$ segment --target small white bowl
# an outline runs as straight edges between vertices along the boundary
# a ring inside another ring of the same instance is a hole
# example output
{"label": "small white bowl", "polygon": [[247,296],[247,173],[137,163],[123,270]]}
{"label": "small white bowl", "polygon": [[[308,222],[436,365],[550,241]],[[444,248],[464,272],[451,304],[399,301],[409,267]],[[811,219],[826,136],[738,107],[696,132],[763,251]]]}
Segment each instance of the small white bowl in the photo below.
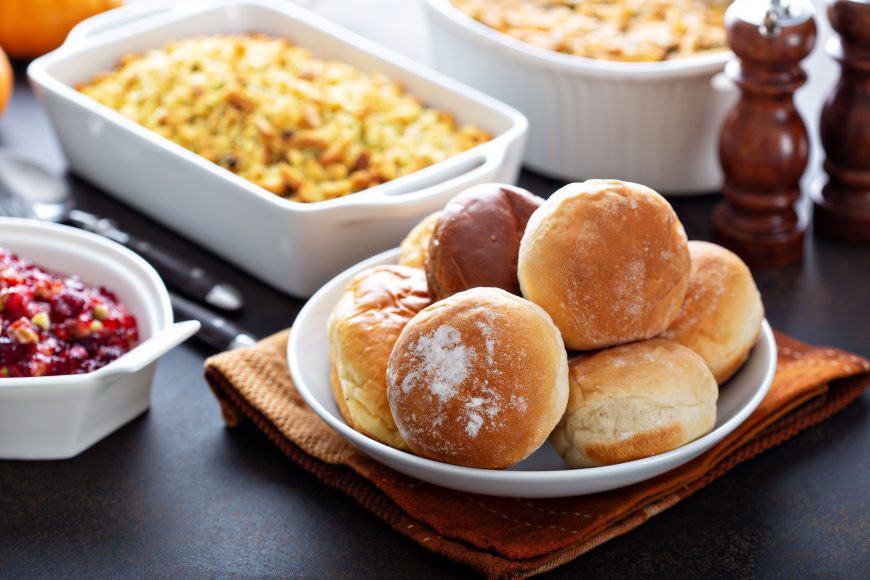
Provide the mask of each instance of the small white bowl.
{"label": "small white bowl", "polygon": [[402,473],[430,483],[456,490],[495,496],[536,498],[560,497],[591,494],[627,486],[660,475],[689,461],[708,450],[739,426],[758,406],[768,391],[776,368],[776,349],[773,333],[765,320],[760,338],[747,361],[734,377],[720,389],[716,424],[712,432],[677,449],[647,458],[615,465],[583,469],[569,469],[548,442],[525,460],[506,471],[478,469],[452,465],[423,458],[389,447],[354,430],[344,422],[333,398],[330,382],[330,363],[328,353],[327,319],[350,279],[360,271],[376,265],[396,263],[399,250],[390,250],[363,262],[336,277],[311,298],[296,319],[288,343],[288,362],[293,381],[303,398],[322,419],[359,449],[378,461]]}
{"label": "small white bowl", "polygon": [[74,456],[148,409],[153,375],[159,357],[194,334],[199,328],[199,322],[191,321],[175,324],[167,290],[156,272],[145,260],[118,244],[73,228],[31,220],[0,217],[0,246],[50,271],[80,277],[85,284],[109,288],[137,319],[141,343],[124,355],[101,369],[88,374],[44,377],[0,379],[0,459],[61,459]]}

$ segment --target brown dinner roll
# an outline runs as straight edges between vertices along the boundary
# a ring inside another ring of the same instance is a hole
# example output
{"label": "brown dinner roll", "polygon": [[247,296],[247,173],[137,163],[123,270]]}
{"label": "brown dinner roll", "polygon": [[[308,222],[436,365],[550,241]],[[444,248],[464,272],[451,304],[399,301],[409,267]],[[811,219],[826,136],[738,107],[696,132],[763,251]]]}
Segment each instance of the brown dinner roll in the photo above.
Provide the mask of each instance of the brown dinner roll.
{"label": "brown dinner roll", "polygon": [[589,467],[620,463],[654,455],[677,448],[711,431],[715,424],[718,386],[702,358],[689,349],[672,341],[657,338],[611,348],[573,359],[569,366],[569,400],[566,412],[550,439],[557,451],[571,467]]}
{"label": "brown dinner roll", "polygon": [[386,264],[367,269],[355,277],[348,285],[332,312],[328,321],[330,357],[334,365],[333,389],[340,411],[349,425],[364,434],[396,448],[406,448],[392,418],[386,396],[386,370],[392,348],[407,322],[430,303],[424,272],[420,269]]}
{"label": "brown dinner roll", "polygon": [[425,261],[429,244],[433,231],[442,212],[438,211],[431,214],[425,218],[415,226],[403,240],[400,245],[400,254],[398,260],[398,264],[406,266],[420,268],[425,268]]}
{"label": "brown dinner roll", "polygon": [[517,274],[517,260],[519,245],[529,217],[544,201],[527,191],[511,185],[492,183],[474,186],[457,195],[444,209],[436,225],[430,241],[425,264],[430,290],[436,299],[442,299],[461,291],[476,287],[497,287],[518,295],[520,290]]}
{"label": "brown dinner roll", "polygon": [[690,261],[684,229],[668,202],[653,190],[641,185],[614,180],[590,180],[583,183],[570,184],[557,191],[530,219],[520,247],[518,275],[523,295],[546,310],[559,328],[568,348],[580,350],[595,349],[652,337],[664,331],[676,317],[684,298],[690,271]]}
{"label": "brown dinner roll", "polygon": [[509,467],[528,456],[543,443],[563,414],[567,399],[567,356],[558,330],[544,310],[524,299],[497,288],[476,288],[459,293],[426,308],[410,321],[397,341],[390,359],[387,382],[389,403],[397,426],[411,450],[422,456],[443,462],[473,467],[496,469]]}
{"label": "brown dinner roll", "polygon": [[746,360],[753,345],[757,342],[764,316],[764,310],[760,295],[749,269],[737,255],[719,245],[698,241],[689,241],[689,248],[692,265],[686,297],[678,316],[662,335],[686,346],[701,356],[707,363],[718,383],[722,384],[735,373]]}

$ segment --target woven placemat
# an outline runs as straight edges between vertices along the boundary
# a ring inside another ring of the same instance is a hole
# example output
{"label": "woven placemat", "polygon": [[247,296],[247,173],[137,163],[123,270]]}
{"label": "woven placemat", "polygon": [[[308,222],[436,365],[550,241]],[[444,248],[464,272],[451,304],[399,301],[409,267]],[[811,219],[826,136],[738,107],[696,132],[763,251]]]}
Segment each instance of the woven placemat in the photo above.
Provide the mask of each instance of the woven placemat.
{"label": "woven placemat", "polygon": [[402,534],[433,551],[492,577],[524,577],[550,570],[638,526],[724,475],[732,468],[831,416],[862,394],[870,385],[870,361],[837,349],[812,347],[777,332],[779,364],[771,390],[755,412],[732,434],[702,456],[662,476],[625,488],[595,495],[545,500],[481,496],[449,490],[402,475],[362,454],[322,421],[304,402],[289,377],[285,353],[289,330],[265,339],[253,347],[223,353],[206,360],[205,375],[220,404],[227,425],[232,426],[249,419],[292,460],[329,485],[344,492]]}

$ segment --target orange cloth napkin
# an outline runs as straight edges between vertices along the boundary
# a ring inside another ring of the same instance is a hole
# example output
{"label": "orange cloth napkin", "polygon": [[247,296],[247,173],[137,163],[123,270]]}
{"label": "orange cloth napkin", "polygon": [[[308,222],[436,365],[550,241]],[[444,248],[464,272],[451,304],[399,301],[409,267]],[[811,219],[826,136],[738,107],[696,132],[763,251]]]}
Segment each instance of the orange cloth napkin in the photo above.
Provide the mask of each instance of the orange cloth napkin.
{"label": "orange cloth napkin", "polygon": [[779,362],[773,385],[758,409],[732,434],[704,455],[662,476],[625,488],[595,495],[545,500],[480,496],[449,490],[402,475],[362,454],[331,429],[304,402],[288,375],[285,353],[288,330],[264,340],[250,348],[223,353],[206,360],[205,375],[220,404],[227,425],[234,426],[243,420],[252,421],[291,459],[329,485],[344,492],[402,534],[433,551],[492,577],[524,577],[550,570],[638,526],[725,474],[732,468],[831,416],[856,398],[870,385],[870,361],[837,349],[812,347],[777,333]]}

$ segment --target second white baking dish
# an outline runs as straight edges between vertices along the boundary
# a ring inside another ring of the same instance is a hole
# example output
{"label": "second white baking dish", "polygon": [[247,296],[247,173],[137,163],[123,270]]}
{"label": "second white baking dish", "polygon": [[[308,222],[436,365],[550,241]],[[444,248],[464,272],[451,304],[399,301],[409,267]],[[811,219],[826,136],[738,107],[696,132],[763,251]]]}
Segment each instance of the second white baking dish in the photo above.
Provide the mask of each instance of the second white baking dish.
{"label": "second white baking dish", "polygon": [[425,0],[430,32],[431,54],[435,68],[514,106],[529,117],[530,129],[525,161],[529,167],[555,177],[573,181],[594,178],[615,178],[643,183],[665,194],[694,193],[720,189],[722,178],[717,156],[718,130],[725,113],[736,99],[736,88],[724,78],[714,80],[732,54],[726,51],[665,62],[639,63],[596,60],[545,50],[501,33],[465,15],[448,0]]}
{"label": "second white baking dish", "polygon": [[[172,5],[134,4],[99,15],[77,26],[61,48],[31,63],[27,73],[48,112],[72,169],[117,197],[283,291],[299,296],[310,295],[331,276],[372,253],[394,246],[424,216],[444,206],[449,199],[468,186],[487,181],[514,182],[518,174],[528,121],[516,110],[335,25],[290,2],[258,0],[223,0]],[[408,176],[338,199],[311,204],[294,203],[276,196],[156,134],[76,91],[74,86],[114,67],[122,55],[158,47],[170,40],[205,34],[258,32],[286,38],[321,57],[338,59],[365,71],[378,72],[399,83],[426,104],[453,113],[459,123],[474,123],[494,136],[493,140]]]}

